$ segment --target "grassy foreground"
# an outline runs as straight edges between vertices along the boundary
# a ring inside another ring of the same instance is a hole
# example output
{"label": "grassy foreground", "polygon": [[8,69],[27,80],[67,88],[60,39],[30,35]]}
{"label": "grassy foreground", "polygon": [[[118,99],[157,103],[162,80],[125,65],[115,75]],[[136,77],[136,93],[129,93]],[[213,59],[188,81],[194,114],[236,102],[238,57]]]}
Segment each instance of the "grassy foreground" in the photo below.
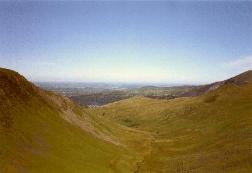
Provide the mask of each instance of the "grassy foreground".
{"label": "grassy foreground", "polygon": [[81,108],[67,98],[39,89],[17,73],[6,69],[0,69],[0,173],[112,173],[141,173],[221,173],[251,173],[251,146],[252,140],[251,136],[252,118],[252,80],[243,84],[227,83],[217,89],[198,97],[188,98],[181,98],[170,100],[159,100],[141,97],[132,98],[97,108]]}

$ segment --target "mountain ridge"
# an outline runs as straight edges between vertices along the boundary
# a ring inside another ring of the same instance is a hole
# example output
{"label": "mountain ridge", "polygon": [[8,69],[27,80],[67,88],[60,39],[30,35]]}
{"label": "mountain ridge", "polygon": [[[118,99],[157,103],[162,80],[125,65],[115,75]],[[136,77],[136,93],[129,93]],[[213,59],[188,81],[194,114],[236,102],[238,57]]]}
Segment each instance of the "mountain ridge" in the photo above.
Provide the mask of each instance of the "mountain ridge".
{"label": "mountain ridge", "polygon": [[208,92],[216,89],[225,84],[232,84],[241,85],[245,84],[252,83],[252,70],[249,70],[230,78],[222,81],[216,82],[209,84],[198,86],[197,86],[190,91],[186,92],[179,96],[185,97],[198,96],[204,94]]}

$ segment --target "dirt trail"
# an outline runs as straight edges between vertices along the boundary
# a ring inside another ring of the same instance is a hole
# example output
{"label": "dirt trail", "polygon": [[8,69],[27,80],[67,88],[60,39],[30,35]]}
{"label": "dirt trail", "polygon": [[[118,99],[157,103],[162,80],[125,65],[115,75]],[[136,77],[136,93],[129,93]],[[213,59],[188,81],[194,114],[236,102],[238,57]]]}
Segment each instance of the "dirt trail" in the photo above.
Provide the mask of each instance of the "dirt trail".
{"label": "dirt trail", "polygon": [[147,153],[142,154],[142,159],[136,162],[136,165],[134,170],[133,173],[139,173],[141,172],[141,168],[144,164],[146,157],[150,156],[152,152],[152,145],[155,141],[155,139],[152,135],[149,142],[148,148],[146,152]]}

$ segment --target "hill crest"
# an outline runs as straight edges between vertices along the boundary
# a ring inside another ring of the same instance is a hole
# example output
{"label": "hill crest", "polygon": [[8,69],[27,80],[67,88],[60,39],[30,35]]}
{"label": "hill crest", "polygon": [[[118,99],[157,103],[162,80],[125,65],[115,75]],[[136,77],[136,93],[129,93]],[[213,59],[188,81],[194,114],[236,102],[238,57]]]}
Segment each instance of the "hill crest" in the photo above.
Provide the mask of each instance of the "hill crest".
{"label": "hill crest", "polygon": [[226,80],[221,81],[199,86],[196,87],[190,91],[183,94],[181,96],[185,97],[198,96],[208,92],[216,89],[223,85],[228,84],[242,85],[252,83],[252,70],[248,70],[248,71],[242,73]]}
{"label": "hill crest", "polygon": [[24,76],[21,75],[17,72],[9,69],[1,68],[0,69],[0,96],[13,97],[20,97],[23,99],[30,96],[34,95],[38,92],[38,88],[33,84],[27,80]]}

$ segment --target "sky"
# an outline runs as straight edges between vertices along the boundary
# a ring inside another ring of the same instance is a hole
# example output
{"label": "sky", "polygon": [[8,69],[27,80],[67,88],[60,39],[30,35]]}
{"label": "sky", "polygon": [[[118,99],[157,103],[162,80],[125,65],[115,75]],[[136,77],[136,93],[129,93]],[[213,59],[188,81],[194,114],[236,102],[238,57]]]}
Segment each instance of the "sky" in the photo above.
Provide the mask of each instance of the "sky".
{"label": "sky", "polygon": [[8,2],[0,1],[0,67],[8,68],[17,71],[33,81],[66,81],[127,82],[139,83],[143,82],[156,83],[174,83],[189,84],[208,83],[228,78],[252,68],[252,2],[246,1],[149,1],[76,1],[44,1]]}

